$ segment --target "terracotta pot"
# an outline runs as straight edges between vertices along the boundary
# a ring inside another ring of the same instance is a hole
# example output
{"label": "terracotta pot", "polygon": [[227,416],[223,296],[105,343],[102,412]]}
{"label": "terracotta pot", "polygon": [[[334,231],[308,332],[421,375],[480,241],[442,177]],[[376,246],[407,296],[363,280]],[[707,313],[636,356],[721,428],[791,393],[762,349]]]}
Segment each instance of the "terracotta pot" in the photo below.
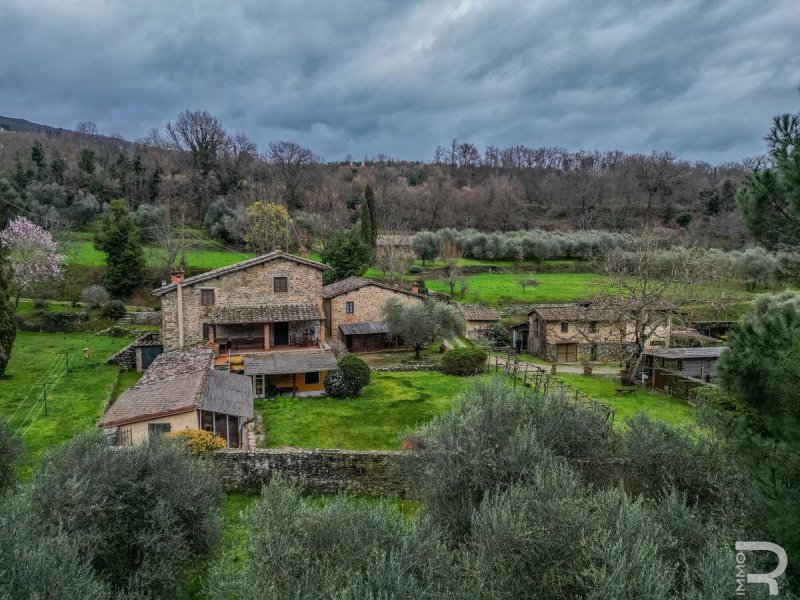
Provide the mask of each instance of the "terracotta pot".
{"label": "terracotta pot", "polygon": [[585,376],[589,376],[592,375],[593,368],[591,367],[584,367],[583,369],[583,373]]}
{"label": "terracotta pot", "polygon": [[447,349],[446,345],[445,344],[441,344],[439,347],[439,349],[440,353],[444,353]]}
{"label": "terracotta pot", "polygon": [[625,385],[632,385],[632,377],[631,372],[627,369],[621,369],[619,373],[620,377],[621,383]]}

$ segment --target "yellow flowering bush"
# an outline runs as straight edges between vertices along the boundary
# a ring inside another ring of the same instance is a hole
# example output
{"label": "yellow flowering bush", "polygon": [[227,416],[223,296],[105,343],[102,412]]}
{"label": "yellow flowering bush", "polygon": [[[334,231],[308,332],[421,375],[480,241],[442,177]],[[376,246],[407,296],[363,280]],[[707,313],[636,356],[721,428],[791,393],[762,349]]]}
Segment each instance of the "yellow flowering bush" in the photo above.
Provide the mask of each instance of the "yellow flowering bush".
{"label": "yellow flowering bush", "polygon": [[193,429],[186,429],[179,431],[169,433],[165,435],[170,438],[182,441],[189,449],[194,454],[203,454],[227,447],[226,441],[222,438],[208,431]]}

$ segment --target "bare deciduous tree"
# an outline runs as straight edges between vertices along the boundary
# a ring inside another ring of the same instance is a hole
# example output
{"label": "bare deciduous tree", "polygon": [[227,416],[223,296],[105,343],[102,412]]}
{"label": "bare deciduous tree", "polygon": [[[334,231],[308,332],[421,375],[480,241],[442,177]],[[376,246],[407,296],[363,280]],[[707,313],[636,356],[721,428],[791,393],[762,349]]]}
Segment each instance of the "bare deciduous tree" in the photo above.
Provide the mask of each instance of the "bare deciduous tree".
{"label": "bare deciduous tree", "polygon": [[205,111],[191,111],[187,110],[176,119],[175,123],[169,122],[166,127],[168,143],[173,149],[188,152],[192,158],[193,165],[204,177],[214,167],[220,153],[226,149],[229,142],[227,133],[219,120]]}
{"label": "bare deciduous tree", "polygon": [[309,149],[288,141],[269,142],[269,153],[268,158],[276,167],[284,183],[288,197],[287,204],[291,209],[300,208],[299,190],[303,180],[310,166],[319,161],[318,157]]}

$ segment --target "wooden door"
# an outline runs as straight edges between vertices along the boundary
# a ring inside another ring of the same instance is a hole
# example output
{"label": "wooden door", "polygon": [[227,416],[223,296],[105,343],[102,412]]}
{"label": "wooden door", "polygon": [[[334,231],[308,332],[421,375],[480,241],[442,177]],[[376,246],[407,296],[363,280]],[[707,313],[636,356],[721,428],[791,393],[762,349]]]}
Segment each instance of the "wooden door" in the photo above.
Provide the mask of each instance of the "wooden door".
{"label": "wooden door", "polygon": [[557,362],[561,363],[572,362],[577,362],[578,349],[577,344],[557,344]]}

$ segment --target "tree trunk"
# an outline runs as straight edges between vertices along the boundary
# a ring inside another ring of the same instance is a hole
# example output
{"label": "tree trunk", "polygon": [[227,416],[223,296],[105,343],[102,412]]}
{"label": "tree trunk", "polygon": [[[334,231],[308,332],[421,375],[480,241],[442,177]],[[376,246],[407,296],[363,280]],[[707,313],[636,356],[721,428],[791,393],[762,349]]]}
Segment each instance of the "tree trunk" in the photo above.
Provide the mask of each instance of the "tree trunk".
{"label": "tree trunk", "polygon": [[421,358],[420,352],[421,348],[421,344],[416,344],[414,347],[415,354],[415,358],[418,360],[422,359]]}

